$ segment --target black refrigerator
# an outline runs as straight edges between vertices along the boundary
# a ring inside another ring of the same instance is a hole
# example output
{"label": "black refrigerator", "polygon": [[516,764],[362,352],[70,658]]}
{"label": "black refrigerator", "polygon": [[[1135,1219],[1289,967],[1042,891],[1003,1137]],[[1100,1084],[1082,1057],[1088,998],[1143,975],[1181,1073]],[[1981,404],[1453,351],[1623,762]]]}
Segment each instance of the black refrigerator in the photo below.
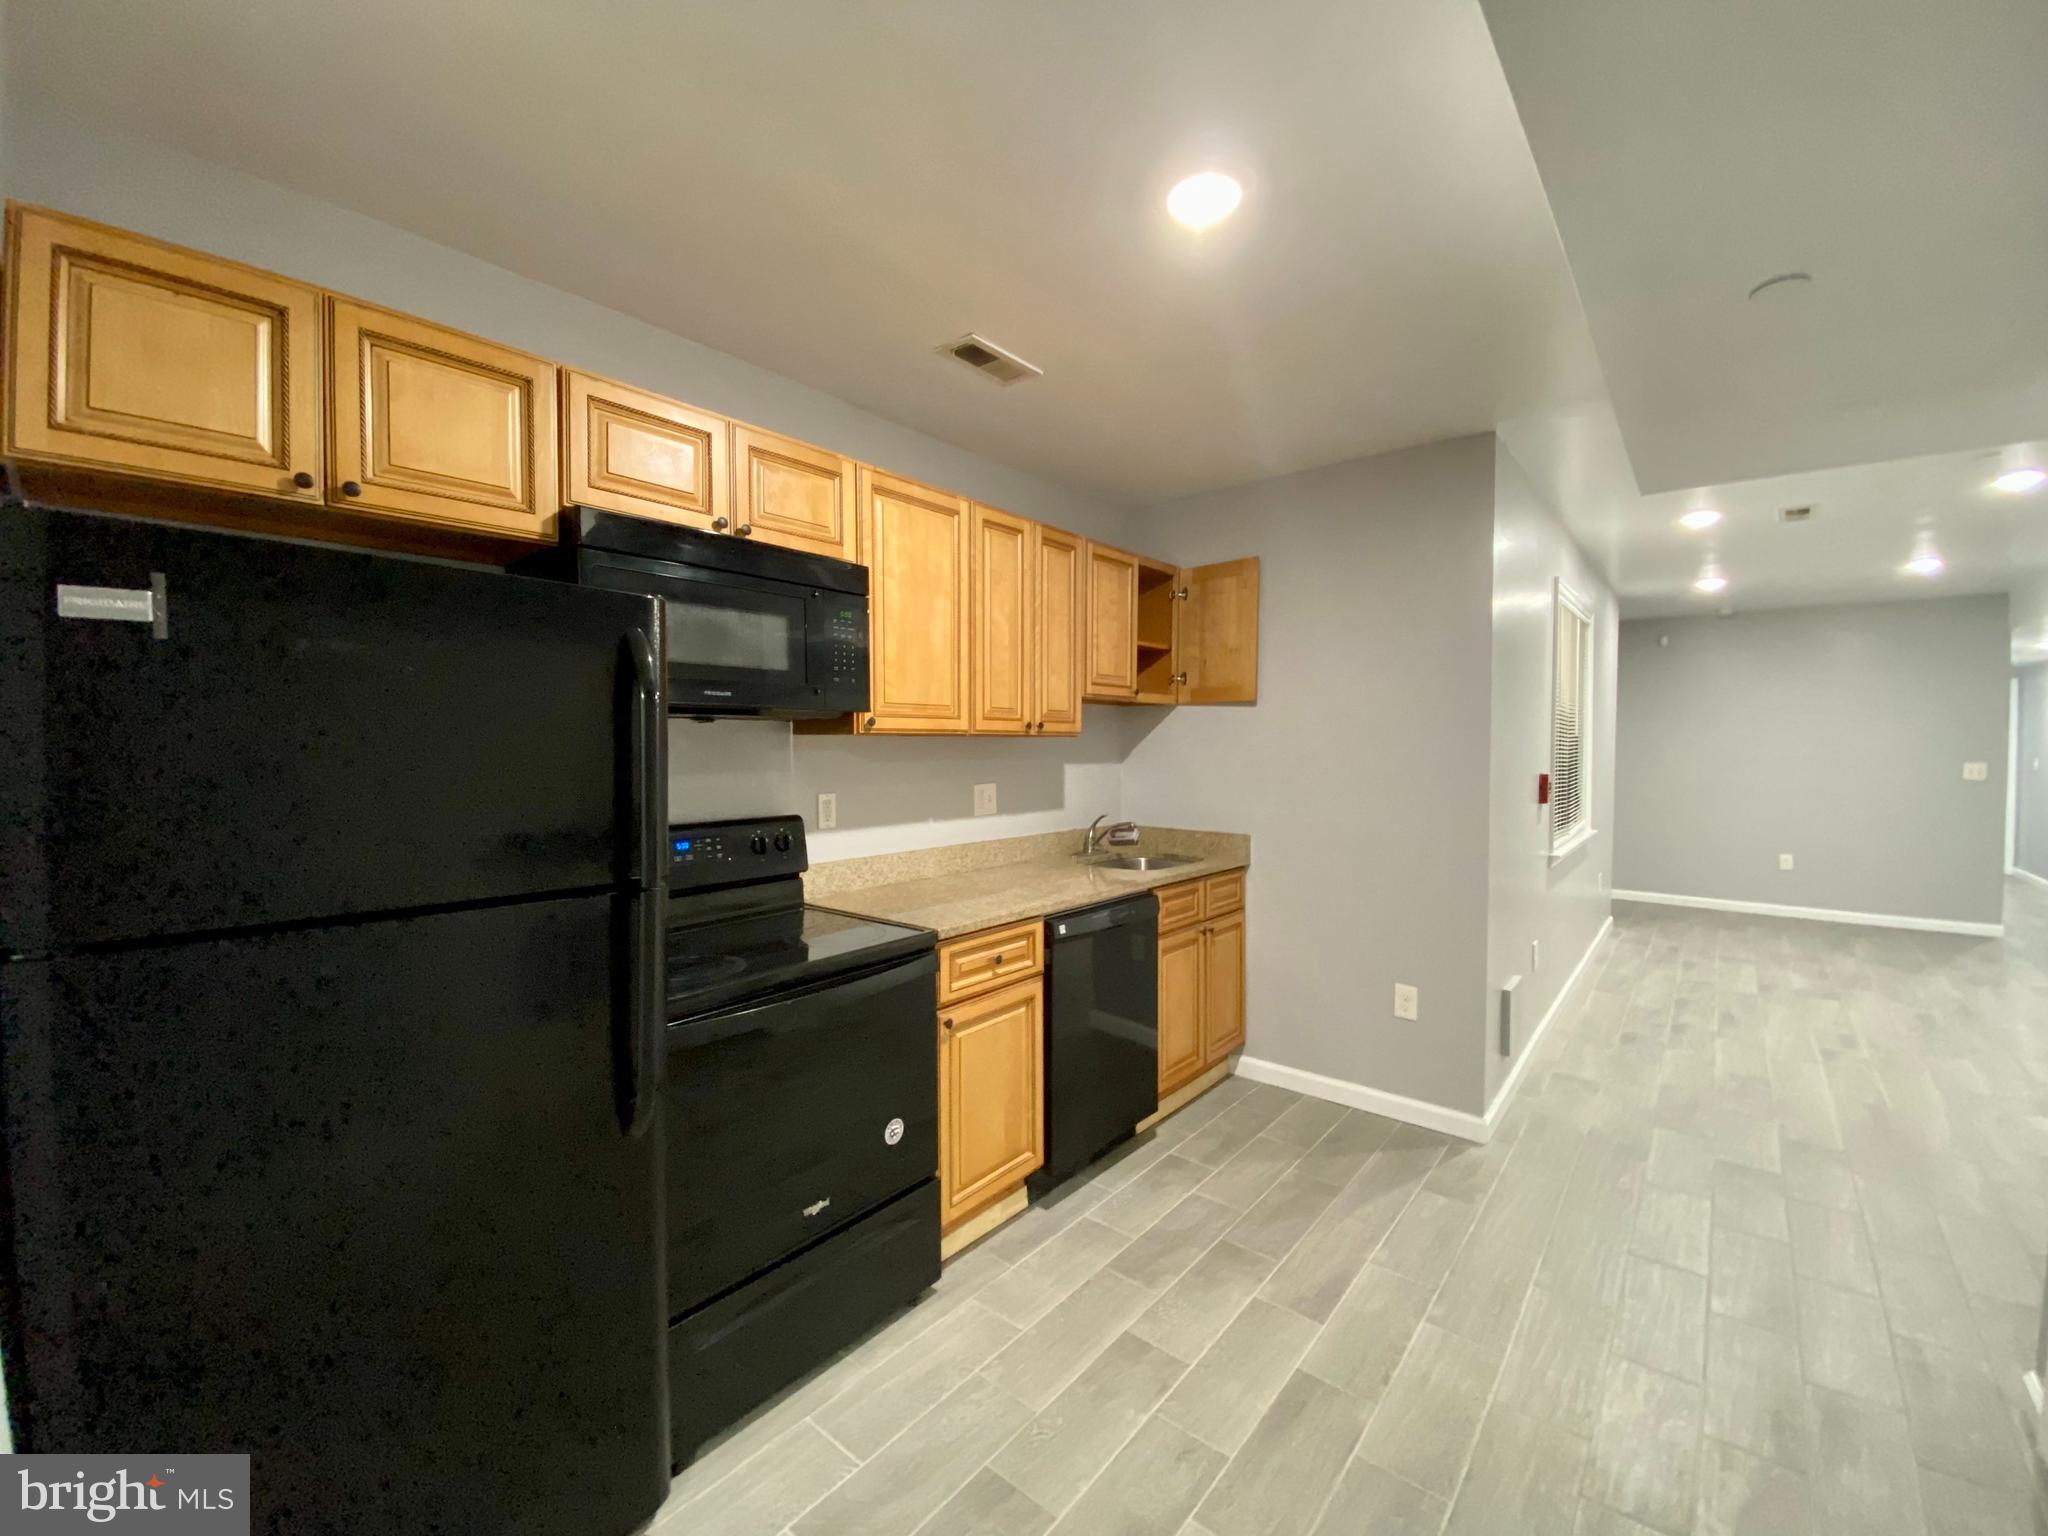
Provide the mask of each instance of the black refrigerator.
{"label": "black refrigerator", "polygon": [[664,750],[661,607],[651,599],[418,560],[10,504],[0,505],[0,1114],[5,1114],[0,1341],[17,1450],[251,1453],[253,1530],[298,1533],[486,1532],[623,1536],[653,1515],[668,1488],[660,1116]]}

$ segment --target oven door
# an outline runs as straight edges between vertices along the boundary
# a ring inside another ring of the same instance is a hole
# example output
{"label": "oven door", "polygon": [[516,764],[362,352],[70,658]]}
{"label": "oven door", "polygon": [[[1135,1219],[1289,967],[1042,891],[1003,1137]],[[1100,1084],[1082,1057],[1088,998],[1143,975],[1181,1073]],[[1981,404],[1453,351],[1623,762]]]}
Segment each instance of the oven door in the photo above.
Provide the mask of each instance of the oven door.
{"label": "oven door", "polygon": [[768,715],[787,719],[844,713],[846,706],[833,707],[820,678],[813,680],[813,597],[809,587],[695,566],[586,552],[578,563],[581,583],[660,596],[667,610],[667,690],[670,713],[686,715]]}
{"label": "oven door", "polygon": [[932,1177],[937,1169],[936,956],[926,953],[669,1026],[666,1086],[668,1279],[672,1319]]}

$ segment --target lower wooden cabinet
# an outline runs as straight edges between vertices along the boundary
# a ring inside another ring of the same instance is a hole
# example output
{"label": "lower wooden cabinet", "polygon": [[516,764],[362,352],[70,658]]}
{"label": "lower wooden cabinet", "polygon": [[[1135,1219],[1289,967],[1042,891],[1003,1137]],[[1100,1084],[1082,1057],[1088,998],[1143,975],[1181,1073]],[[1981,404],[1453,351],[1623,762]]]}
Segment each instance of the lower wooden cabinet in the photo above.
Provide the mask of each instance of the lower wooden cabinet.
{"label": "lower wooden cabinet", "polygon": [[1043,1164],[1044,985],[1040,975],[941,1009],[939,1090],[941,1226],[953,1226],[1019,1185]]}
{"label": "lower wooden cabinet", "polygon": [[1242,1047],[1245,1037],[1245,924],[1242,871],[1232,871],[1160,889],[1161,931],[1159,942],[1159,1092],[1162,1098],[1212,1068]]}

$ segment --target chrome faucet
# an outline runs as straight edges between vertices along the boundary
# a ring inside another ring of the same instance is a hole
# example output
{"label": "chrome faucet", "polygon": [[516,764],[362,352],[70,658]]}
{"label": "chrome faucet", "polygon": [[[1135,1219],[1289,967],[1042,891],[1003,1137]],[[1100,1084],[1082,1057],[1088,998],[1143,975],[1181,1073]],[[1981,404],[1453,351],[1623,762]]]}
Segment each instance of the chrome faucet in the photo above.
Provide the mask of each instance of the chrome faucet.
{"label": "chrome faucet", "polygon": [[1095,818],[1085,836],[1083,856],[1090,856],[1097,852],[1102,842],[1127,845],[1138,841],[1138,829],[1135,823],[1127,821],[1114,823],[1104,832],[1100,832],[1101,823],[1108,819],[1106,813]]}

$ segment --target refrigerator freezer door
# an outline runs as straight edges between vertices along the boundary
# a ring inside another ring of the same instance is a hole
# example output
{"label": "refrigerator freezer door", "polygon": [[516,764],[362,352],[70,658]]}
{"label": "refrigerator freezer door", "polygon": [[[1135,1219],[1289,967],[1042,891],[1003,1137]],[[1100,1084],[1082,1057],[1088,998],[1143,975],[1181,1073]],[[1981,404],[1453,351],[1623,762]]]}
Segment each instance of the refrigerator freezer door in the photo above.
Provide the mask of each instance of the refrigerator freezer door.
{"label": "refrigerator freezer door", "polygon": [[648,1520],[667,1494],[666,1323],[658,1183],[663,1134],[623,1135],[614,1080],[627,1039],[623,954],[633,898],[598,895],[0,966],[0,1058],[11,1235],[5,1257],[4,1352],[16,1450],[250,1452],[256,1529],[314,1534],[474,1530],[532,1536],[623,1536]]}
{"label": "refrigerator freezer door", "polygon": [[[106,517],[0,508],[0,779],[0,952],[37,953],[100,941],[197,933],[599,887],[630,880],[649,825],[659,832],[661,783],[643,760],[665,741],[665,723],[634,677],[635,631],[662,654],[660,606],[650,599],[441,564]],[[636,743],[634,711],[658,714]]]}

